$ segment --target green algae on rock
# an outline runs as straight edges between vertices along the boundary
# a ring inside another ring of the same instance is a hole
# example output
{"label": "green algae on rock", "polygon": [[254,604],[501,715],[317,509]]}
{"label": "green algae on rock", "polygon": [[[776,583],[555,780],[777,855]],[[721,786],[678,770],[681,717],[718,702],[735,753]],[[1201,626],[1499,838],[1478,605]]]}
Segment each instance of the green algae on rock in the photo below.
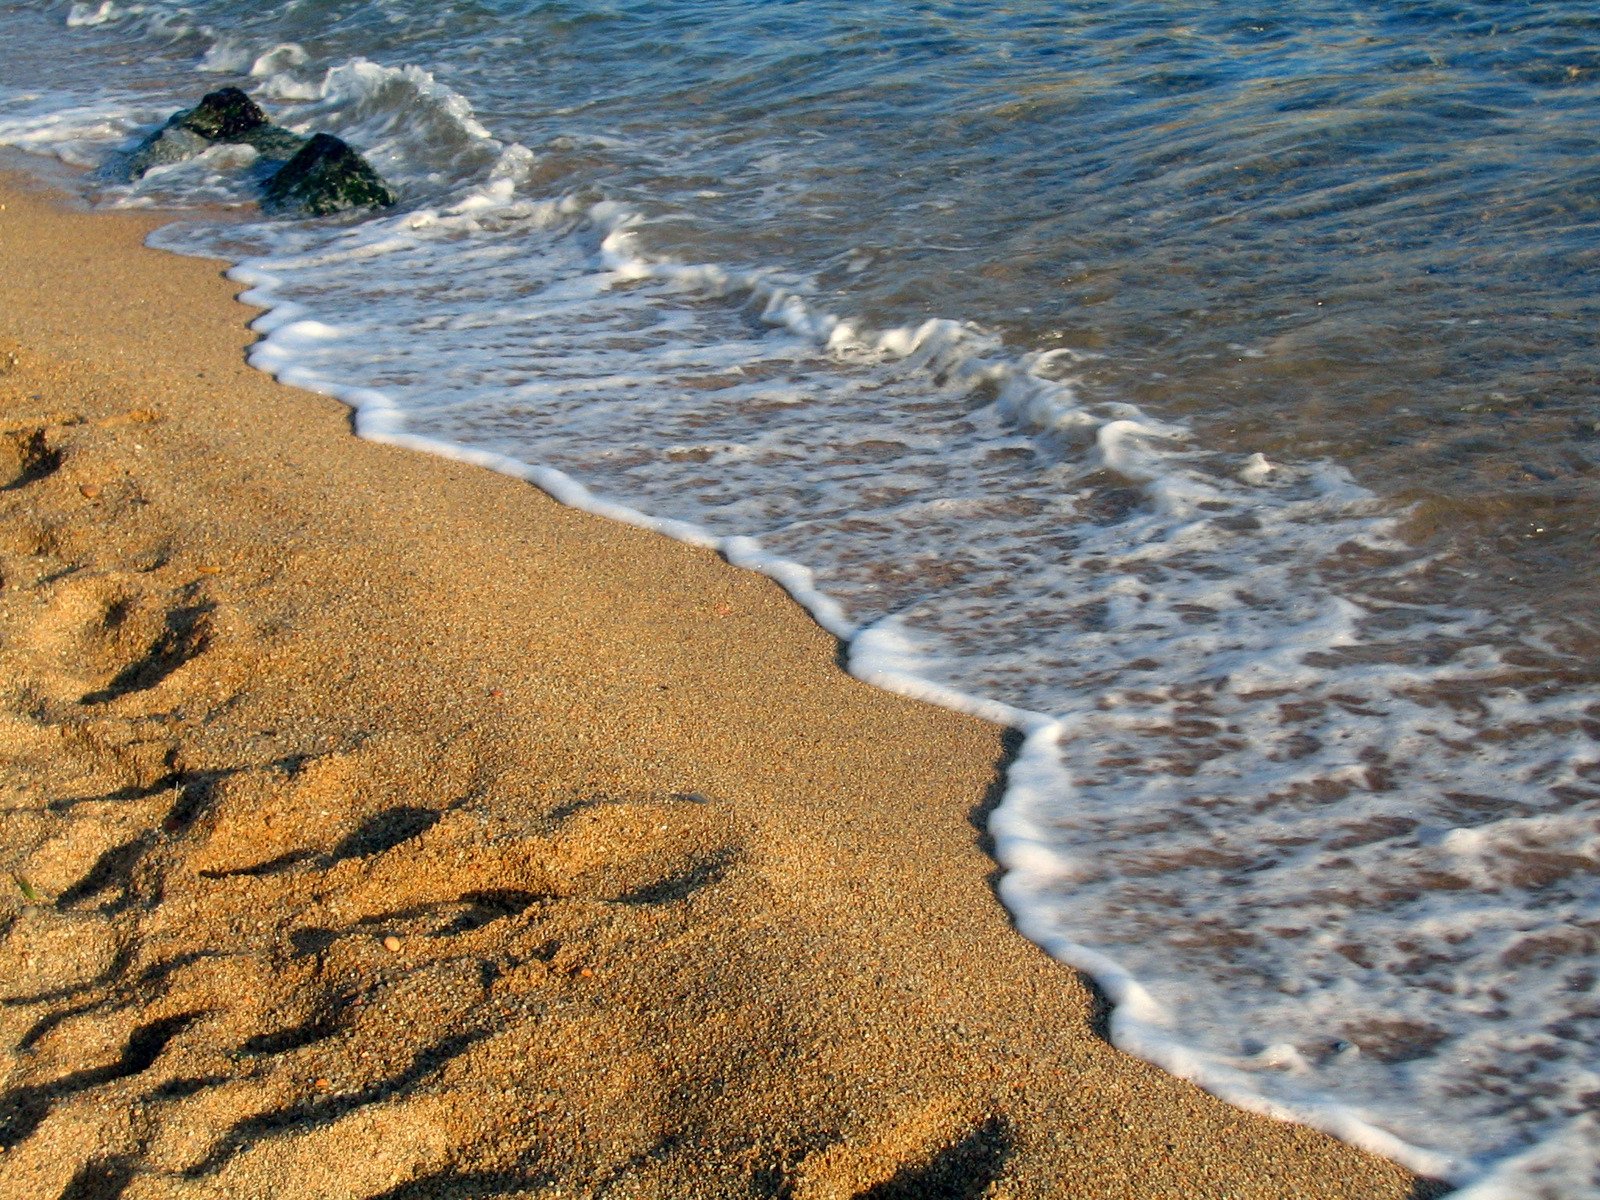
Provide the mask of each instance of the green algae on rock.
{"label": "green algae on rock", "polygon": [[134,182],[156,167],[193,158],[216,144],[250,145],[261,159],[282,164],[264,185],[263,208],[271,212],[298,210],[316,216],[355,208],[388,207],[395,203],[395,193],[350,145],[329,134],[318,134],[309,139],[273,123],[262,109],[240,88],[226,87],[205,95],[196,107],[179,111],[113,166],[112,173],[125,182]]}
{"label": "green algae on rock", "polygon": [[[263,111],[246,93],[236,87],[227,87],[205,95],[196,107],[178,111],[160,128],[151,134],[118,164],[120,176],[131,182],[138,179],[155,167],[195,157],[214,144],[276,144],[284,150],[279,156],[287,160],[304,140],[272,124]],[[295,147],[285,147],[279,134],[294,139]],[[267,153],[258,145],[258,152]]]}
{"label": "green algae on rock", "polygon": [[298,209],[317,216],[355,208],[393,206],[396,195],[362,157],[346,143],[333,135],[318,133],[278,172],[265,185],[262,207],[271,212]]}

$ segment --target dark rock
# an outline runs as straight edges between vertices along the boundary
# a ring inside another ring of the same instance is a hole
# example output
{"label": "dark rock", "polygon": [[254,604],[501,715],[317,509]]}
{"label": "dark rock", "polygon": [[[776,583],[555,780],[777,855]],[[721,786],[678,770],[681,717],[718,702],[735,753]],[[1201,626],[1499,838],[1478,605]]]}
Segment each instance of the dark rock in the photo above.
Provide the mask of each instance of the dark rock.
{"label": "dark rock", "polygon": [[198,106],[174,115],[168,124],[175,124],[192,131],[213,142],[235,143],[249,141],[247,135],[260,127],[270,124],[266,114],[246,93],[235,87],[226,87],[205,95]]}
{"label": "dark rock", "polygon": [[296,153],[306,140],[272,123],[250,97],[238,88],[228,87],[205,95],[197,106],[177,112],[110,171],[127,181],[137,180],[154,167],[195,157],[214,144],[250,144],[265,158],[286,161]]}
{"label": "dark rock", "polygon": [[196,107],[179,111],[129,153],[109,164],[102,173],[125,182],[135,181],[155,167],[189,159],[220,143],[252,146],[263,165],[256,174],[279,164],[264,185],[263,207],[271,211],[296,210],[321,215],[353,208],[386,207],[395,203],[396,196],[360,155],[338,138],[321,133],[310,140],[272,123],[263,111],[242,89],[227,87],[205,95]]}
{"label": "dark rock", "polygon": [[170,124],[176,123],[217,143],[246,144],[254,148],[262,158],[282,162],[290,161],[309,140],[273,123],[248,95],[238,88],[228,87],[206,95],[198,106],[175,115]]}
{"label": "dark rock", "polygon": [[357,152],[340,139],[329,134],[317,134],[265,184],[262,206],[269,211],[300,210],[315,215],[323,215],[353,208],[392,206],[396,201],[395,194]]}

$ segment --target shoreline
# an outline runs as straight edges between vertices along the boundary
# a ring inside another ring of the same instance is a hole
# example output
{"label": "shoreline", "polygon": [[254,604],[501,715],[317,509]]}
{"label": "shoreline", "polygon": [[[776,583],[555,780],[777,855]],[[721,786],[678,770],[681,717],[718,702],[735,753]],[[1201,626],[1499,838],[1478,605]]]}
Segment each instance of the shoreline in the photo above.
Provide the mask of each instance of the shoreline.
{"label": "shoreline", "polygon": [[871,688],[837,668],[837,645],[774,583],[694,547],[563,507],[520,480],[352,437],[345,404],[280,385],[246,365],[249,311],[215,264],[145,249],[141,237],[168,216],[72,213],[11,172],[0,175],[0,231],[11,267],[0,287],[0,422],[4,435],[1,748],[10,760],[4,867],[29,882],[7,894],[0,960],[9,1119],[0,1119],[0,1182],[24,1195],[261,1195],[292,1185],[322,1196],[524,1195],[1427,1196],[1442,1190],[1322,1134],[1244,1113],[1110,1047],[1095,1033],[1099,1004],[1079,976],[1019,937],[993,894],[983,823],[1011,744],[1002,728]]}

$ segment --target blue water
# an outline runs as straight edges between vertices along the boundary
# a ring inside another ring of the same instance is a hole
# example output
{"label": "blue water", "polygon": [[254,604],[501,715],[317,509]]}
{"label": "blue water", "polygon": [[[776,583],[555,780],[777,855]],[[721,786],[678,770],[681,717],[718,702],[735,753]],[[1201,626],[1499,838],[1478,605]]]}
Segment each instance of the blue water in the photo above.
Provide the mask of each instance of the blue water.
{"label": "blue water", "polygon": [[267,304],[257,365],[352,402],[362,430],[524,474],[567,500],[700,541],[780,578],[848,646],[852,670],[871,681],[1012,722],[1030,735],[995,820],[1005,899],[1026,934],[1097,977],[1116,1003],[1114,1040],[1243,1104],[1289,1114],[1495,1197],[1600,1197],[1594,1045],[1600,1034],[1600,630],[1597,626],[1600,251],[1600,18],[1576,3],[1304,4],[1271,16],[1197,3],[852,6],[836,3],[113,3],[0,5],[12,66],[0,86],[0,141],[98,170],[174,109],[227,82],[246,87],[286,125],[347,136],[402,190],[395,213],[321,221],[259,220],[251,204],[248,152],[222,149],[125,186],[91,172],[81,185],[98,204],[170,207],[182,218],[158,243],[231,258]]}

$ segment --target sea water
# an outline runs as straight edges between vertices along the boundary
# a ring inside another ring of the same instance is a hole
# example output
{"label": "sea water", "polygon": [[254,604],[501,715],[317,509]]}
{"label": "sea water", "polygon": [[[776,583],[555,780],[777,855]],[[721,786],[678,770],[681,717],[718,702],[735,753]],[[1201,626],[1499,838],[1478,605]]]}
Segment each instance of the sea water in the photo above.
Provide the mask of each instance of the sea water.
{"label": "sea water", "polygon": [[[80,163],[97,204],[177,209],[157,245],[227,257],[260,304],[258,367],[351,402],[360,432],[520,473],[567,501],[702,543],[778,578],[837,636],[861,678],[1010,723],[1026,734],[992,825],[1006,902],[1024,934],[1095,977],[1113,1002],[1114,1041],[1243,1105],[1308,1122],[1490,1198],[1600,1197],[1600,519],[1600,17],[1585,3],[1216,4],[1170,2],[845,4],[834,0],[291,0],[275,3],[0,3],[0,142]],[[226,83],[245,87],[284,125],[345,136],[402,192],[396,210],[319,220],[260,218],[251,150],[224,146],[125,186],[101,169],[177,108]]]}

